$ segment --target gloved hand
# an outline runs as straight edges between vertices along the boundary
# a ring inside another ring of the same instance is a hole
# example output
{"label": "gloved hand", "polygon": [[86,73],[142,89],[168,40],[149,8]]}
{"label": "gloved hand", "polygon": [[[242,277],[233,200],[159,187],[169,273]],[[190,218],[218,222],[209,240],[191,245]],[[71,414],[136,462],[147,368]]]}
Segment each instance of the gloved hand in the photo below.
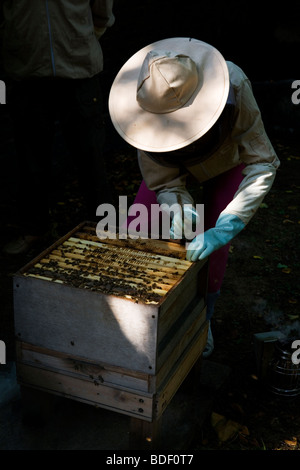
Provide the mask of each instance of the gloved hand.
{"label": "gloved hand", "polygon": [[[185,236],[182,231],[183,225],[183,216],[184,218],[183,209],[188,206],[192,208],[194,202],[192,197],[184,185],[174,187],[170,188],[166,188],[162,190],[157,193],[157,200],[161,207],[167,205],[170,209],[172,206],[173,210],[177,205],[180,210],[177,212],[170,212],[170,216],[172,217],[172,224],[170,232],[170,237],[174,239],[181,239]],[[186,218],[188,219],[194,216],[187,211],[186,212]],[[194,233],[193,236],[188,238],[191,239],[195,237]]]}
{"label": "gloved hand", "polygon": [[214,228],[212,228],[196,236],[188,246],[186,259],[190,261],[194,261],[203,259],[210,255],[211,253],[225,245],[231,241],[245,226],[241,219],[234,215],[230,214],[221,214],[218,219]]}
{"label": "gloved hand", "polygon": [[178,186],[161,190],[157,194],[157,201],[160,205],[165,204],[171,207],[172,205],[177,204],[181,206],[185,204],[195,204],[192,197],[183,184],[182,186]]}
{"label": "gloved hand", "polygon": [[192,240],[195,236],[195,231],[199,226],[200,221],[200,217],[195,208],[191,204],[187,205],[185,204],[181,211],[175,213],[172,222],[170,230],[170,239],[180,239],[184,238],[187,240]]}

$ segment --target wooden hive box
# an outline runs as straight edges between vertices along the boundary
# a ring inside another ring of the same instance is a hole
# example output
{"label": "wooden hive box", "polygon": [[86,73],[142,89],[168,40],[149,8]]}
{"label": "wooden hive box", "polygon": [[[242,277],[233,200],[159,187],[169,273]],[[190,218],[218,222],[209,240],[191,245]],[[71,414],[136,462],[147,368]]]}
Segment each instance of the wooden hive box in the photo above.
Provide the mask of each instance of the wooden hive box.
{"label": "wooden hive box", "polygon": [[94,226],[84,222],[62,238],[14,275],[14,310],[17,345],[17,369],[18,379],[21,384],[58,394],[150,421],[160,416],[183,380],[202,353],[207,339],[206,304],[207,262],[191,263],[185,260],[185,249],[177,243],[154,240],[98,240]]}

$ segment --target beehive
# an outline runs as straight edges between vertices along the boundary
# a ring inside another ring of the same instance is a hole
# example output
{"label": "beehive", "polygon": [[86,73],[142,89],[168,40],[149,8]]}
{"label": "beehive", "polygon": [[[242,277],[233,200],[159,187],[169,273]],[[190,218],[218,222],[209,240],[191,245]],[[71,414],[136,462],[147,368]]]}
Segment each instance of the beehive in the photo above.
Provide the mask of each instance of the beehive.
{"label": "beehive", "polygon": [[14,303],[18,378],[21,383],[145,419],[150,420],[162,413],[166,405],[203,350],[206,340],[205,301],[207,270],[207,262],[192,263],[185,260],[185,249],[177,243],[154,240],[98,240],[93,224],[82,223],[14,275]]}

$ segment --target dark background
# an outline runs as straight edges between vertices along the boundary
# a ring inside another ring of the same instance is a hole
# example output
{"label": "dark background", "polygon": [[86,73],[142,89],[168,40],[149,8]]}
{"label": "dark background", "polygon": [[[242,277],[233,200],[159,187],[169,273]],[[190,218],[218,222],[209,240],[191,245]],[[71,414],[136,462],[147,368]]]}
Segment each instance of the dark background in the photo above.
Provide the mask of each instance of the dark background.
{"label": "dark background", "polygon": [[[122,65],[140,48],[164,38],[178,36],[193,37],[207,42],[218,48],[225,58],[238,64],[251,80],[254,92],[262,113],[265,126],[281,162],[275,182],[264,203],[245,231],[234,240],[220,299],[215,311],[213,329],[216,347],[211,360],[231,367],[230,379],[220,391],[214,401],[214,411],[245,425],[249,430],[249,436],[242,435],[220,448],[238,450],[254,450],[267,449],[300,450],[300,434],[299,399],[288,404],[261,393],[253,352],[253,333],[296,326],[299,339],[299,244],[297,238],[300,217],[299,194],[299,148],[300,106],[292,103],[292,81],[300,80],[299,65],[300,35],[299,21],[300,2],[246,2],[232,1],[222,2],[194,0],[115,0],[115,25],[100,39],[104,55],[103,88],[106,104],[112,81]],[[10,257],[0,253],[0,338],[7,344],[7,357],[10,362],[15,356],[12,279],[15,272],[55,241],[85,219],[80,189],[58,126],[53,155],[53,185],[51,197],[52,229],[46,239],[24,256]],[[13,136],[8,113],[9,105],[0,107],[0,246],[11,240],[17,225],[13,212],[16,183],[16,167]],[[106,156],[110,181],[116,196],[125,194],[133,199],[142,178],[136,160],[136,152],[120,138],[111,124],[106,105],[105,116],[107,127]],[[195,436],[194,449],[219,450],[220,446],[208,420]],[[5,79],[0,60],[0,79]],[[297,446],[287,444],[295,437]]]}
{"label": "dark background", "polygon": [[[293,81],[299,79],[299,67],[300,33],[299,23],[300,11],[300,2],[226,1],[228,2],[192,0],[115,0],[114,12],[116,20],[114,26],[108,30],[101,39],[104,56],[104,70],[102,76],[104,94],[107,99],[113,79],[120,68],[131,55],[144,46],[164,38],[178,36],[193,37],[209,43],[216,47],[226,59],[234,62],[241,67],[251,80],[256,98],[261,108],[268,132],[287,133],[289,137],[295,137],[299,129],[299,108],[291,103],[292,90],[291,85]],[[5,79],[0,54],[0,79]],[[4,128],[1,121],[0,131]],[[1,110],[0,117],[5,113]]]}
{"label": "dark background", "polygon": [[116,22],[109,36],[103,37],[103,44],[106,50],[110,41],[117,38],[116,46],[105,55],[106,69],[113,71],[117,71],[124,61],[140,48],[152,42],[169,37],[176,36],[194,37],[209,43],[219,49],[226,59],[238,63],[253,80],[278,80],[296,78],[297,48],[299,53],[299,21],[300,5],[295,2],[252,2],[230,1],[224,2],[193,0],[180,1],[176,0],[158,0],[128,1],[116,0],[114,9]]}
{"label": "dark background", "polygon": [[251,80],[254,92],[262,112],[268,133],[296,138],[299,128],[299,109],[291,101],[291,83],[300,76],[297,72],[299,66],[300,34],[299,22],[300,12],[300,2],[253,2],[231,1],[223,2],[215,1],[187,0],[183,1],[175,0],[132,0],[126,1],[116,0],[114,11],[116,19],[115,24],[101,39],[104,55],[103,85],[106,95],[108,95],[112,80],[126,60],[139,49],[153,42],[169,37],[193,37],[209,43],[216,47],[226,59],[234,62],[241,67]]}

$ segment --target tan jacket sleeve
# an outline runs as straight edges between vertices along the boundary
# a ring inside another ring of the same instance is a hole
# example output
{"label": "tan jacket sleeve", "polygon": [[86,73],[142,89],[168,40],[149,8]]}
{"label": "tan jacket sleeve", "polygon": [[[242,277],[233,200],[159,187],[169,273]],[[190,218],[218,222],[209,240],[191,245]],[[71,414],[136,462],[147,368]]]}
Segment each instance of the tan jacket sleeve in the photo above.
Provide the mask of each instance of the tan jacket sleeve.
{"label": "tan jacket sleeve", "polygon": [[237,191],[232,202],[227,206],[223,213],[230,213],[236,215],[246,224],[249,222],[273,184],[277,170],[280,164],[279,160],[271,143],[265,131],[260,111],[253,94],[250,82],[241,70],[235,65],[237,71],[241,76],[239,82],[239,87],[236,92],[237,108],[238,111],[232,136],[233,141],[238,145],[240,161],[246,165],[243,171],[244,178]]}

